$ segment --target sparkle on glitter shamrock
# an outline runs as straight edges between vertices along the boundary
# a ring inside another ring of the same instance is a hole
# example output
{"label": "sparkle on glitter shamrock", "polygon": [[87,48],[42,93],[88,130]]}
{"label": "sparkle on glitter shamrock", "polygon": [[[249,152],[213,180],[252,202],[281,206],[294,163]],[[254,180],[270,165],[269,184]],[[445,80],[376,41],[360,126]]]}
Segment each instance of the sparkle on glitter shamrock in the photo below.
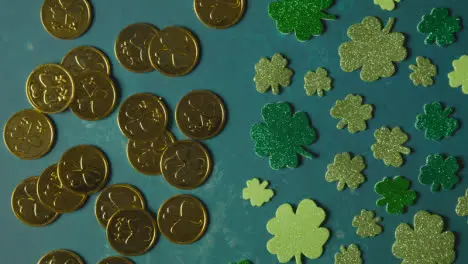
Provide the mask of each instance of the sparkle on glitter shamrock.
{"label": "sparkle on glitter shamrock", "polygon": [[372,118],[372,113],[373,109],[372,105],[366,104],[362,104],[363,100],[362,96],[349,94],[344,100],[337,100],[335,105],[330,111],[331,116],[336,119],[341,119],[337,126],[335,126],[339,129],[343,129],[346,125],[348,127],[348,131],[353,134],[357,132],[363,131],[367,129],[366,121]]}
{"label": "sparkle on glitter shamrock", "polygon": [[402,145],[408,141],[408,136],[398,127],[390,129],[386,127],[381,128],[376,130],[374,134],[376,139],[376,143],[371,146],[373,153],[374,159],[382,159],[387,166],[400,167],[403,165],[403,159],[402,154],[407,155],[411,154],[411,150]]}
{"label": "sparkle on glitter shamrock", "polygon": [[417,28],[419,32],[423,33],[428,35],[425,40],[425,44],[432,44],[436,42],[438,46],[443,47],[452,44],[455,40],[455,35],[461,28],[461,21],[459,17],[450,16],[448,8],[433,8],[431,13],[422,17],[422,21],[418,24]]}
{"label": "sparkle on glitter shamrock", "polygon": [[363,209],[360,214],[359,216],[355,216],[353,219],[352,224],[353,227],[357,228],[356,233],[359,236],[363,238],[368,237],[373,237],[378,235],[382,232],[383,228],[378,224],[383,220],[379,217],[375,217],[375,213],[374,211],[370,211]]}
{"label": "sparkle on glitter shamrock", "polygon": [[451,117],[451,116],[455,109],[452,107],[447,107],[444,109],[440,102],[436,102],[424,105],[424,114],[417,115],[415,126],[418,130],[425,130],[425,136],[427,139],[431,139],[435,141],[439,141],[443,139],[452,135],[457,130],[459,126],[459,121]]}
{"label": "sparkle on glitter shamrock", "polygon": [[304,87],[307,95],[310,96],[316,94],[321,97],[324,95],[324,91],[328,91],[332,89],[332,80],[328,75],[328,74],[327,70],[321,67],[317,68],[316,72],[311,71],[307,72],[307,73],[304,78],[305,83]]}
{"label": "sparkle on glitter shamrock", "polygon": [[458,200],[455,211],[458,216],[468,216],[468,189],[466,189],[465,194],[465,195],[458,198]]}
{"label": "sparkle on glitter shamrock", "polygon": [[459,180],[457,174],[459,167],[458,163],[456,158],[452,156],[445,158],[440,154],[434,154],[427,157],[426,165],[422,166],[420,170],[419,179],[420,183],[428,185],[431,184],[431,189],[434,193],[440,191],[441,187],[445,190],[451,189]]}
{"label": "sparkle on glitter shamrock", "polygon": [[256,74],[254,78],[254,82],[256,83],[256,88],[258,92],[263,93],[267,91],[271,88],[273,94],[278,95],[280,86],[285,87],[289,86],[291,82],[291,78],[293,74],[293,70],[287,68],[288,60],[278,53],[272,56],[271,62],[268,58],[261,58],[259,62],[255,66]]}
{"label": "sparkle on glitter shamrock", "polygon": [[334,162],[328,165],[328,169],[326,173],[325,178],[327,182],[338,182],[337,187],[337,191],[342,191],[346,185],[353,190],[357,189],[366,179],[362,173],[366,166],[364,162],[364,158],[361,156],[356,156],[351,159],[351,155],[347,152],[344,153],[338,154],[335,157]]}
{"label": "sparkle on glitter shamrock", "polygon": [[274,194],[273,190],[267,188],[268,184],[268,181],[264,181],[260,183],[259,179],[255,178],[251,179],[253,180],[248,180],[246,183],[247,187],[243,189],[243,191],[242,196],[244,200],[250,200],[251,205],[254,206],[260,207],[261,206],[272,198]]}
{"label": "sparkle on glitter shamrock", "polygon": [[455,88],[461,87],[464,94],[468,94],[468,57],[467,55],[463,55],[458,59],[453,61],[452,66],[453,64],[454,71],[453,71],[448,74],[449,82],[450,87]]}
{"label": "sparkle on glitter shamrock", "polygon": [[391,214],[403,214],[406,206],[413,205],[416,199],[417,195],[415,191],[409,190],[410,186],[410,181],[404,177],[401,176],[397,176],[392,179],[390,178],[384,177],[382,181],[378,182],[375,186],[374,191],[383,197],[376,201],[377,206],[386,206],[386,211]]}
{"label": "sparkle on glitter shamrock", "polygon": [[385,10],[390,11],[394,10],[396,6],[395,2],[400,2],[400,0],[374,0],[374,4],[377,5],[379,5],[382,10]]}
{"label": "sparkle on glitter shamrock", "polygon": [[340,253],[336,253],[335,255],[335,259],[334,264],[362,264],[361,252],[357,246],[358,245],[352,244],[347,248],[343,245],[340,246]]}
{"label": "sparkle on glitter shamrock", "polygon": [[437,67],[433,64],[431,63],[430,59],[420,56],[419,55],[416,59],[416,65],[410,65],[409,68],[413,71],[410,75],[410,78],[415,86],[421,86],[421,85],[425,87],[432,86],[434,83],[433,76],[434,78],[437,74]]}

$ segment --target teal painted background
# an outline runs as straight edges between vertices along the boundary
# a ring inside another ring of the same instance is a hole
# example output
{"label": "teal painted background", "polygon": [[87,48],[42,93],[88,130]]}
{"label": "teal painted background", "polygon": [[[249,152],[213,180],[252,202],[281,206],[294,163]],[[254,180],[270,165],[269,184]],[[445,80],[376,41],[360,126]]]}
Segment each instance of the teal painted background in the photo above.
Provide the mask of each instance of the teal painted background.
{"label": "teal painted background", "polygon": [[[468,19],[468,2],[461,0],[403,0],[393,12],[382,11],[369,0],[337,0],[328,13],[339,15],[339,20],[326,22],[327,29],[324,35],[301,44],[291,35],[281,35],[267,13],[268,0],[249,0],[245,17],[237,26],[222,31],[207,28],[197,19],[190,1],[109,0],[105,1],[93,0],[94,21],[89,31],[76,41],[55,40],[42,28],[39,13],[42,2],[35,0],[16,1],[0,0],[0,73],[1,87],[0,120],[3,125],[14,112],[30,107],[24,92],[26,79],[31,70],[41,63],[59,62],[69,49],[81,45],[97,46],[108,54],[113,65],[112,72],[120,87],[121,99],[138,92],[152,92],[163,97],[172,113],[179,99],[191,89],[211,89],[224,98],[229,114],[227,126],[219,136],[205,142],[214,156],[215,168],[207,183],[191,193],[204,200],[210,214],[210,224],[206,235],[196,244],[185,246],[174,245],[163,238],[159,239],[154,249],[147,254],[133,259],[137,264],[172,263],[218,264],[248,258],[259,264],[277,263],[276,257],[266,251],[266,241],[272,237],[264,227],[280,204],[289,203],[296,205],[304,198],[312,198],[327,210],[328,217],[324,225],[331,230],[332,234],[322,257],[306,263],[333,263],[333,257],[341,244],[357,243],[363,252],[365,263],[401,263],[391,253],[395,227],[401,222],[410,222],[417,211],[423,209],[443,215],[448,227],[457,234],[457,263],[468,263],[468,226],[465,218],[457,217],[454,211],[456,200],[468,186],[466,169],[461,171],[461,181],[452,191],[435,193],[417,182],[418,168],[425,163],[426,156],[432,153],[446,153],[468,161],[466,149],[468,113],[467,97],[458,89],[449,89],[447,74],[452,70],[451,61],[461,56],[468,45],[468,31],[460,32],[456,43],[446,48],[424,45],[424,35],[417,32],[416,27],[422,15],[428,13],[432,7],[450,7],[455,15]],[[109,183],[130,183],[142,190],[152,212],[156,212],[163,201],[180,191],[170,186],[160,177],[148,177],[138,173],[128,163],[125,151],[127,141],[117,127],[117,110],[104,121],[84,122],[68,111],[52,116],[58,136],[54,149],[40,160],[22,161],[9,154],[3,144],[0,148],[1,183],[0,188],[0,255],[3,263],[25,264],[34,263],[45,253],[56,248],[66,248],[76,251],[89,263],[95,263],[102,258],[116,254],[107,243],[105,233],[96,220],[94,214],[95,196],[91,197],[80,211],[61,216],[53,225],[42,228],[32,228],[24,225],[15,218],[10,208],[10,198],[15,185],[28,176],[37,175],[48,166],[58,161],[63,151],[77,144],[94,144],[106,151],[112,166],[112,175]],[[114,42],[120,30],[134,22],[149,22],[160,28],[171,25],[181,25],[189,28],[200,38],[202,53],[200,64],[189,76],[178,78],[168,78],[158,73],[136,74],[124,70],[116,60],[113,52]],[[251,126],[261,120],[260,109],[266,102],[289,101],[298,110],[307,112],[320,135],[318,141],[309,148],[320,157],[304,161],[299,168],[274,171],[268,167],[268,159],[255,156],[249,133]],[[405,33],[410,56],[401,63],[395,76],[372,83],[365,83],[359,79],[359,72],[345,73],[339,68],[338,45],[347,40],[346,29],[368,15],[375,15],[386,21],[390,15],[398,18],[393,30]],[[454,136],[439,143],[426,140],[421,132],[414,128],[415,116],[423,111],[423,104],[438,101],[456,107],[455,117],[461,120],[462,127]],[[373,190],[373,185],[383,177],[402,175],[412,180],[420,199],[402,216],[392,216],[374,205],[378,197]],[[263,56],[270,56],[279,51],[290,59],[290,66],[295,72],[292,85],[277,96],[256,93],[253,81],[255,63]],[[403,167],[397,169],[384,166],[383,162],[374,160],[369,147],[374,143],[373,131],[384,125],[401,127],[412,137],[407,145],[413,150]],[[326,168],[336,154],[346,151],[365,156],[367,163],[367,182],[355,192],[337,192],[335,184],[327,183],[324,179]],[[369,130],[355,135],[335,128],[337,121],[330,117],[329,110],[338,99],[342,99],[349,93],[364,95],[366,102],[375,105],[375,118],[368,122]],[[254,177],[270,180],[276,195],[271,202],[260,208],[252,208],[248,202],[241,199],[241,192],[246,180]],[[306,72],[320,66],[327,68],[334,80],[334,89],[323,98],[304,96],[303,77]],[[383,217],[384,234],[372,239],[360,239],[351,225],[352,218],[363,209],[376,209],[378,215]],[[414,87],[409,78],[409,67],[418,55],[430,57],[439,69],[435,87]],[[179,140],[185,138],[172,121],[169,127]]]}

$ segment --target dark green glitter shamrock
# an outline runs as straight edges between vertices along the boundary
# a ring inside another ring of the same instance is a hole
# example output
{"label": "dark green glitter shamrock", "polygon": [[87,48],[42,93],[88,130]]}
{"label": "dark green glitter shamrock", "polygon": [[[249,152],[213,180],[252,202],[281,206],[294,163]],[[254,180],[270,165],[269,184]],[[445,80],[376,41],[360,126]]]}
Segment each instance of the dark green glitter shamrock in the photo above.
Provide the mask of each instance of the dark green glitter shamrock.
{"label": "dark green glitter shamrock", "polygon": [[391,214],[402,214],[405,207],[414,204],[416,197],[416,192],[409,189],[410,185],[410,181],[401,176],[397,176],[392,179],[384,177],[382,181],[377,183],[375,186],[375,191],[383,197],[376,201],[377,206],[382,206],[386,205],[386,211]]}
{"label": "dark green glitter shamrock", "polygon": [[322,10],[327,9],[332,5],[333,0],[278,0],[280,1],[270,3],[268,11],[271,18],[277,21],[277,27],[280,32],[284,34],[295,32],[296,38],[300,41],[305,41],[309,39],[313,36],[322,35],[324,28],[321,20],[324,19],[329,20],[336,19],[336,16],[324,13]]}
{"label": "dark green glitter shamrock", "polygon": [[458,181],[457,173],[459,169],[459,166],[456,158],[451,156],[445,159],[441,154],[434,154],[428,156],[426,161],[426,165],[420,168],[419,180],[421,184],[432,184],[431,190],[434,192],[440,191],[441,185],[444,190],[451,189]]}
{"label": "dark green glitter shamrock", "polygon": [[262,110],[262,116],[265,122],[254,125],[251,130],[251,137],[256,142],[255,147],[255,151],[258,156],[266,157],[270,158],[269,163],[271,168],[277,170],[285,167],[294,168],[298,166],[298,154],[312,159],[312,154],[305,150],[303,146],[312,144],[316,138],[315,130],[310,125],[309,118],[305,112],[297,112],[293,114],[290,105],[285,102],[277,102],[279,103],[266,104]]}
{"label": "dark green glitter shamrock", "polygon": [[456,131],[459,126],[459,121],[449,116],[454,112],[454,107],[446,107],[444,110],[442,106],[438,101],[433,103],[424,105],[424,110],[425,114],[421,114],[417,116],[415,127],[419,130],[425,130],[425,137],[432,140],[439,141],[445,137],[449,137]]}
{"label": "dark green glitter shamrock", "polygon": [[459,17],[453,17],[449,15],[449,8],[434,8],[429,15],[424,15],[421,22],[417,26],[418,31],[422,33],[428,34],[425,40],[425,44],[432,44],[436,42],[438,46],[443,47],[452,44],[455,40],[455,35],[461,28],[461,21]]}

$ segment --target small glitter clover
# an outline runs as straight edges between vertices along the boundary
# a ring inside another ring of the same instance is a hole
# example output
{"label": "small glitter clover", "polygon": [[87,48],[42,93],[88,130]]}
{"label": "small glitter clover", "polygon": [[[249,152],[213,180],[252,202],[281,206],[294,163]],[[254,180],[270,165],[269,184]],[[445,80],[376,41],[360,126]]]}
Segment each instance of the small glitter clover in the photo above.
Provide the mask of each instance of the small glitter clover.
{"label": "small glitter clover", "polygon": [[312,158],[312,154],[305,150],[303,146],[312,144],[316,139],[316,132],[310,125],[309,118],[305,112],[297,112],[293,114],[290,105],[284,102],[265,104],[262,110],[262,116],[265,122],[254,125],[251,130],[251,136],[255,143],[255,151],[258,156],[270,158],[269,163],[271,168],[275,170],[286,167],[293,168],[297,167],[299,163],[298,154],[308,158]]}
{"label": "small glitter clover", "polygon": [[276,20],[278,31],[284,34],[294,33],[295,31],[296,39],[300,41],[307,41],[313,36],[317,36],[322,34],[324,30],[324,27],[321,20],[333,20],[337,17],[326,13],[322,11],[332,6],[333,0],[280,0],[275,2],[271,2],[268,9],[268,13],[272,19]]}
{"label": "small glitter clover", "polygon": [[400,2],[400,0],[374,0],[374,4],[377,5],[379,5],[382,10],[385,10],[390,11],[394,10],[396,6],[395,2]]}
{"label": "small glitter clover", "polygon": [[410,181],[404,177],[400,176],[397,176],[392,179],[384,177],[382,181],[377,183],[374,188],[376,193],[380,194],[383,197],[376,201],[377,206],[381,207],[386,205],[386,211],[391,214],[403,214],[406,206],[409,206],[414,204],[417,196],[416,192],[412,190],[409,190],[410,186]]}
{"label": "small glitter clover", "polygon": [[362,96],[349,94],[344,100],[337,100],[335,105],[330,111],[331,116],[336,119],[341,119],[337,126],[335,126],[339,129],[343,129],[346,125],[348,127],[348,131],[353,134],[357,132],[363,131],[367,129],[366,121],[372,119],[372,113],[373,109],[372,105],[366,104],[362,104],[363,100]]}
{"label": "small glitter clover", "polygon": [[434,154],[427,157],[426,165],[420,168],[419,181],[422,184],[432,184],[431,188],[432,192],[436,192],[440,191],[441,187],[445,190],[451,189],[459,180],[457,174],[459,167],[458,163],[456,158],[452,156],[445,158],[440,154]]}
{"label": "small glitter clover", "polygon": [[304,78],[305,83],[304,87],[307,95],[312,97],[315,93],[316,94],[321,97],[324,95],[324,91],[330,91],[332,88],[332,80],[328,75],[328,74],[327,70],[321,67],[320,67],[318,68],[317,68],[316,72],[310,71],[308,71]]}
{"label": "small glitter clover", "polygon": [[430,59],[420,56],[419,55],[416,59],[416,65],[410,65],[409,68],[413,71],[410,75],[410,78],[415,86],[421,86],[421,85],[425,87],[432,86],[434,83],[433,76],[434,78],[437,74],[437,67],[433,64],[431,63]]}
{"label": "small glitter clover", "polygon": [[421,22],[417,26],[418,31],[424,34],[428,34],[425,40],[426,45],[432,44],[436,42],[438,46],[443,47],[451,44],[455,42],[455,35],[461,28],[461,21],[459,17],[454,17],[450,16],[448,8],[434,8],[429,15],[424,15]]}
{"label": "small glitter clover", "polygon": [[263,93],[267,92],[271,88],[273,94],[275,95],[279,94],[279,86],[286,87],[290,85],[293,72],[291,69],[287,68],[288,60],[278,53],[273,55],[271,61],[266,58],[261,58],[259,62],[255,66],[256,74],[254,78],[254,82],[256,83],[256,88],[258,92]]}
{"label": "small glitter clover", "polygon": [[363,238],[370,237],[374,237],[382,233],[383,228],[378,224],[383,220],[379,217],[375,217],[375,213],[374,211],[370,211],[363,209],[360,214],[361,215],[353,217],[352,226],[357,228],[356,233],[359,236]]}
{"label": "small glitter clover", "polygon": [[334,264],[362,264],[363,262],[361,256],[361,252],[358,247],[354,244],[352,244],[346,249],[345,245],[341,245],[340,248],[341,253],[336,253],[335,255],[335,259]]}
{"label": "small glitter clover", "polygon": [[379,18],[375,17],[365,17],[360,24],[356,24],[349,27],[347,33],[352,41],[341,44],[339,48],[340,64],[344,72],[352,72],[361,69],[360,77],[363,81],[370,82],[374,82],[380,78],[393,76],[395,72],[395,66],[393,62],[401,62],[407,57],[407,51],[404,45],[405,37],[403,34],[396,32],[391,33],[391,29],[396,19],[391,17],[385,28],[382,29],[382,24]]}
{"label": "small glitter clover", "polygon": [[436,214],[431,214],[425,211],[418,211],[414,217],[414,229],[407,223],[402,223],[395,229],[395,241],[392,247],[392,252],[395,257],[403,260],[402,263],[446,264],[450,264],[454,262],[456,257],[455,248],[455,235],[450,231],[444,231],[444,222],[442,217]]}
{"label": "small glitter clover", "polygon": [[458,198],[458,200],[455,211],[458,216],[468,216],[468,188],[465,192],[465,195]]}
{"label": "small glitter clover", "polygon": [[453,71],[448,74],[449,82],[450,87],[455,88],[462,87],[462,91],[464,94],[468,94],[468,56],[466,55],[462,55],[458,60],[454,60],[452,64],[453,65],[454,71]]}
{"label": "small glitter clover", "polygon": [[248,180],[246,183],[247,187],[243,189],[243,195],[242,195],[244,200],[250,200],[251,205],[254,206],[260,207],[261,206],[265,203],[271,200],[271,199],[274,195],[274,193],[271,189],[265,188],[269,185],[268,181],[264,181],[260,183],[260,181],[256,178],[251,179],[253,180]]}
{"label": "small glitter clover", "polygon": [[328,169],[326,173],[325,178],[327,182],[338,182],[337,187],[337,191],[342,191],[346,185],[353,190],[357,189],[366,179],[362,173],[366,166],[364,162],[364,158],[361,156],[356,156],[352,159],[349,153],[345,152],[345,153],[338,154],[335,156],[334,163],[328,165]]}
{"label": "small glitter clover", "polygon": [[415,126],[417,130],[425,130],[425,137],[432,140],[436,141],[440,141],[444,138],[451,136],[457,130],[459,126],[459,121],[449,116],[456,110],[452,107],[446,107],[445,110],[439,102],[435,102],[433,103],[424,105],[424,110],[425,114],[417,115]]}
{"label": "small glitter clover", "polygon": [[407,155],[411,154],[411,150],[402,145],[408,141],[408,136],[398,127],[391,129],[385,127],[376,130],[374,134],[376,139],[376,143],[371,146],[373,153],[374,159],[383,159],[385,166],[401,167],[403,164],[403,159],[402,154]]}

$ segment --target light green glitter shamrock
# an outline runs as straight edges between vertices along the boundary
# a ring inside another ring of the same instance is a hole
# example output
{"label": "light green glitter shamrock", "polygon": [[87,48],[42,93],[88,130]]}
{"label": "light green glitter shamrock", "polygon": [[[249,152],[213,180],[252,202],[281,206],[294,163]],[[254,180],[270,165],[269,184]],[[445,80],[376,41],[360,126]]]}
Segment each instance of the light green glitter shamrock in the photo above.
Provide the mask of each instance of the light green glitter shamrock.
{"label": "light green glitter shamrock", "polygon": [[270,62],[270,60],[266,58],[261,58],[259,62],[255,66],[256,74],[254,78],[254,82],[256,83],[256,88],[259,93],[264,93],[271,88],[273,94],[275,95],[279,94],[279,86],[285,87],[289,86],[291,82],[291,78],[293,74],[292,70],[286,67],[288,63],[287,59],[280,54],[274,54]]}
{"label": "light green glitter shamrock", "polygon": [[247,187],[243,189],[243,199],[246,200],[250,200],[252,206],[256,206],[259,207],[270,200],[273,196],[274,192],[270,189],[265,188],[268,186],[268,181],[263,181],[261,184],[259,180],[260,179],[254,178],[252,180],[248,180],[246,183]]}
{"label": "light green glitter shamrock", "polygon": [[379,5],[382,10],[385,10],[390,11],[394,10],[396,6],[395,2],[400,2],[400,0],[374,0],[374,4],[377,5]]}
{"label": "light green glitter shamrock", "polygon": [[454,134],[458,128],[459,124],[458,120],[451,117],[451,116],[455,109],[452,107],[447,107],[444,109],[440,102],[434,102],[433,103],[424,105],[424,114],[417,115],[415,125],[416,129],[421,130],[425,130],[425,137],[435,141],[439,141]]}
{"label": "light green glitter shamrock", "polygon": [[416,59],[416,65],[410,65],[409,68],[413,71],[410,75],[410,78],[415,86],[421,85],[425,87],[432,86],[434,83],[433,76],[434,78],[437,74],[437,67],[433,64],[431,63],[430,59],[420,56],[419,55]]}
{"label": "light green glitter shamrock", "polygon": [[441,187],[445,190],[451,189],[459,180],[457,174],[459,169],[459,165],[456,158],[452,156],[445,158],[440,154],[434,154],[427,157],[426,165],[425,165],[420,168],[419,180],[421,184],[431,184],[431,188],[432,192],[436,192],[440,191]]}
{"label": "light green glitter shamrock", "polygon": [[346,185],[353,190],[357,189],[366,179],[362,173],[366,166],[364,162],[364,158],[361,156],[355,156],[352,160],[350,153],[345,152],[345,153],[338,154],[335,156],[334,163],[328,165],[328,169],[326,173],[325,178],[327,182],[338,182],[337,187],[337,191],[342,191]]}
{"label": "light green glitter shamrock", "polygon": [[284,204],[279,207],[276,212],[276,216],[268,221],[267,226],[268,232],[275,236],[267,242],[267,249],[271,254],[275,254],[280,263],[287,263],[294,257],[297,264],[302,264],[301,258],[302,254],[309,259],[317,259],[323,254],[323,247],[329,238],[330,234],[328,228],[320,227],[326,216],[325,211],[316,205],[315,201],[308,199],[304,199],[299,204],[295,213],[290,204]]}
{"label": "light green glitter shamrock", "polygon": [[304,78],[305,83],[304,87],[307,95],[311,96],[317,93],[317,95],[321,97],[324,95],[324,91],[328,91],[332,89],[332,80],[328,75],[328,74],[327,70],[321,67],[320,67],[318,68],[317,68],[316,72],[311,71],[307,72],[307,73]]}
{"label": "light green glitter shamrock", "polygon": [[449,82],[450,87],[455,88],[462,86],[462,91],[464,94],[468,94],[468,57],[467,55],[463,55],[457,60],[453,60],[453,65],[454,71],[453,71],[448,74]]}
{"label": "light green glitter shamrock", "polygon": [[458,198],[458,202],[455,210],[457,215],[460,216],[468,216],[468,188],[465,192],[465,195]]}
{"label": "light green glitter shamrock", "polygon": [[385,177],[384,176],[383,180],[377,183],[374,188],[375,192],[383,196],[375,203],[380,207],[386,205],[386,211],[391,214],[403,214],[406,206],[413,205],[417,197],[416,191],[410,190],[411,182],[407,179],[401,176],[397,176],[392,179]]}
{"label": "light green glitter shamrock", "polygon": [[376,139],[376,143],[371,147],[375,159],[383,159],[385,166],[401,167],[403,164],[403,159],[402,154],[407,155],[411,154],[411,150],[402,145],[408,141],[408,136],[398,127],[390,129],[386,127],[381,128],[376,130],[374,134]]}
{"label": "light green glitter shamrock", "polygon": [[382,233],[383,228],[378,224],[383,220],[379,217],[375,217],[375,213],[374,211],[370,211],[363,209],[360,214],[359,216],[355,216],[353,219],[352,224],[353,227],[357,228],[356,233],[359,236],[363,238],[368,237],[374,237]]}
{"label": "light green glitter shamrock", "polygon": [[355,244],[351,244],[347,249],[344,245],[341,245],[340,248],[341,253],[336,253],[335,255],[335,259],[334,264],[362,264],[361,253],[359,249]]}
{"label": "light green glitter shamrock", "polygon": [[366,104],[362,104],[363,100],[362,96],[349,94],[344,100],[337,100],[335,105],[330,111],[331,116],[336,119],[342,119],[337,125],[337,129],[342,129],[346,126],[348,127],[348,131],[353,134],[357,132],[363,131],[367,129],[366,121],[372,118],[372,113],[373,109],[372,105]]}
{"label": "light green glitter shamrock", "polygon": [[444,231],[444,222],[442,217],[438,215],[429,213],[425,211],[418,211],[414,217],[414,228],[405,223],[400,224],[396,229],[395,234],[395,241],[392,247],[392,252],[395,257],[403,260],[402,263],[427,264],[450,264],[454,262],[456,257],[455,250],[455,235],[449,231]]}

